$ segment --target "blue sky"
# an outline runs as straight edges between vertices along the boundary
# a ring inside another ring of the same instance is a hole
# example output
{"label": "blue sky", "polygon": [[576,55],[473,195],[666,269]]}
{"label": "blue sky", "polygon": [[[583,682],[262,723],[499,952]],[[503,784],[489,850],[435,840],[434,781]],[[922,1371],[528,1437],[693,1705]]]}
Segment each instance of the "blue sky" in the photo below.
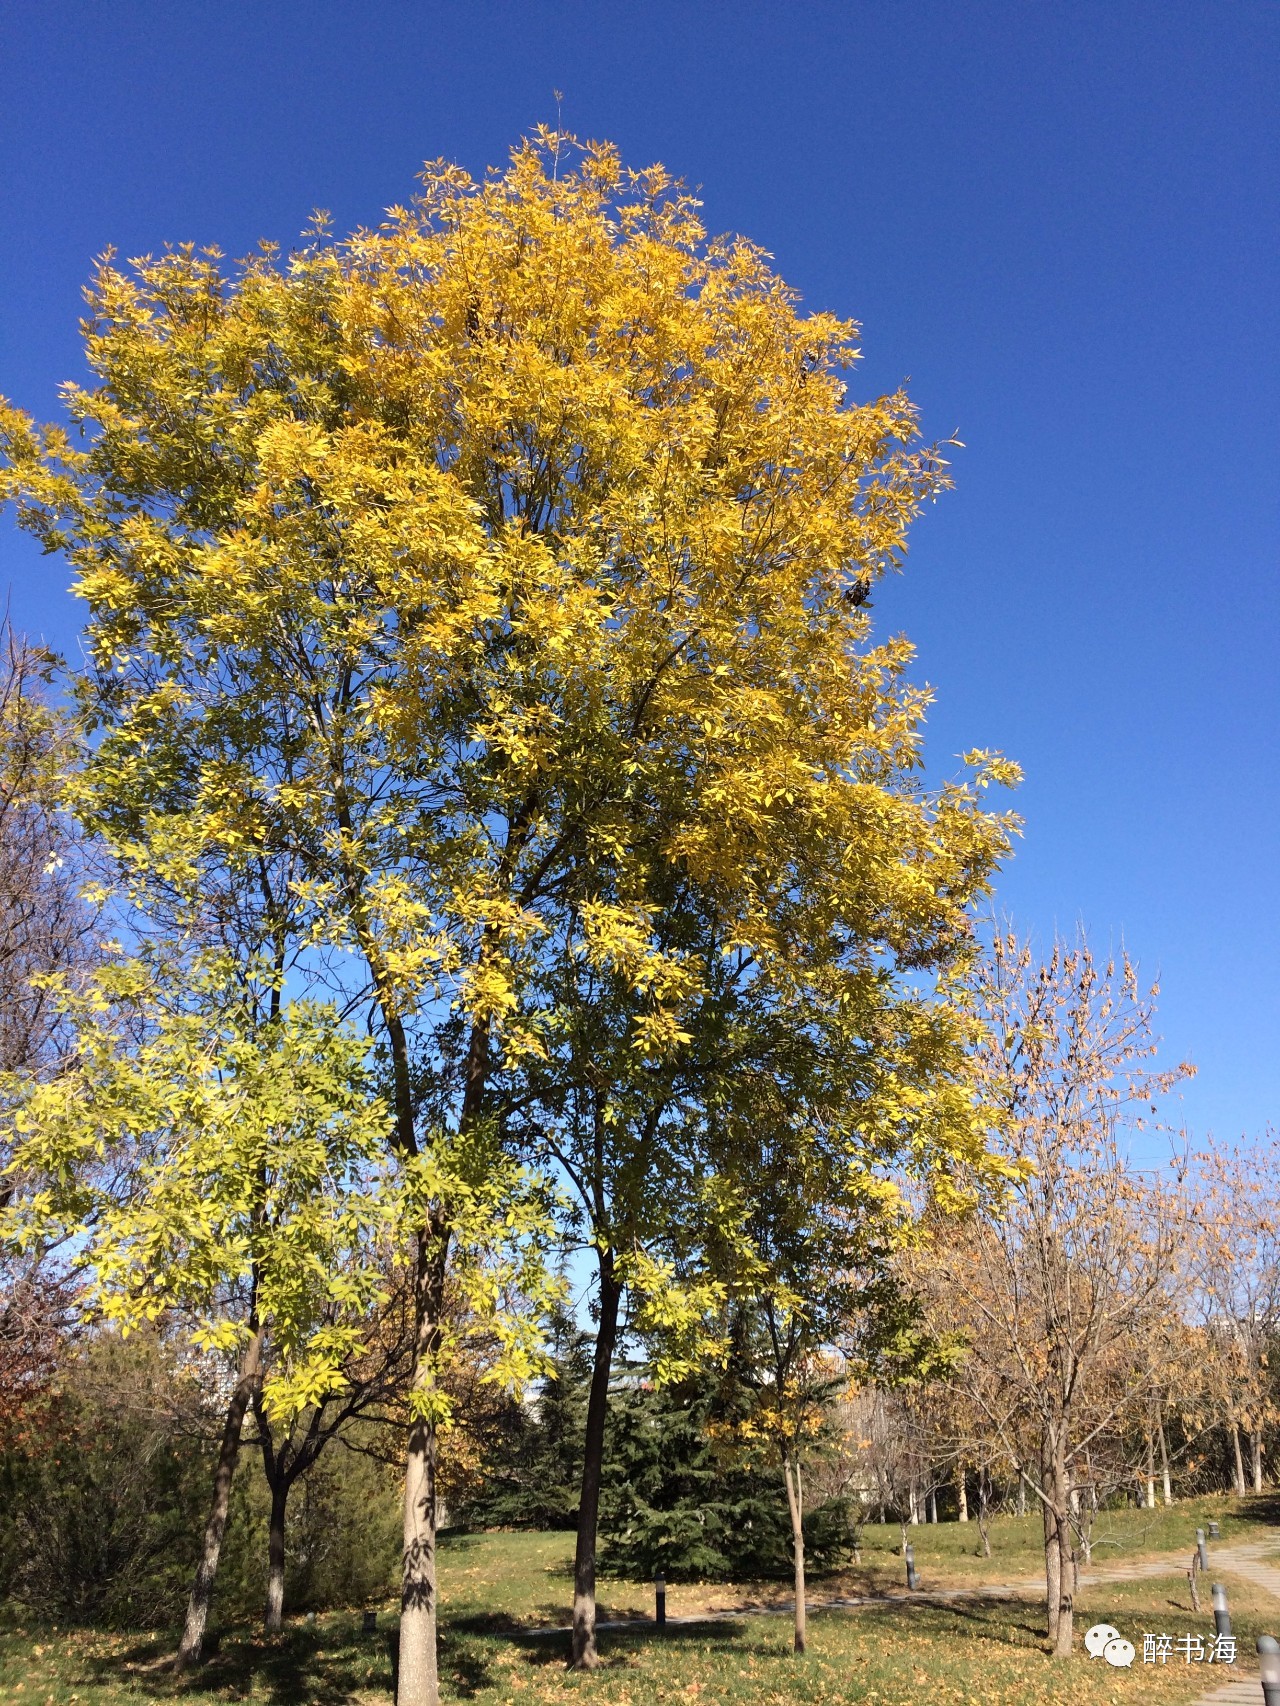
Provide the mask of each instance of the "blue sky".
{"label": "blue sky", "polygon": [[[110,244],[130,255],[188,238],[243,253],[262,235],[289,242],[319,205],[345,230],[409,195],[421,160],[444,154],[480,171],[563,100],[565,128],[615,140],[633,165],[659,160],[702,189],[708,226],[759,240],[810,305],[855,317],[864,327],[863,395],[907,383],[931,436],[959,435],[955,489],[920,522],[906,575],[877,592],[877,621],[916,640],[920,675],[937,689],[929,752],[938,773],[970,745],[1002,747],[1024,764],[1026,834],[1000,884],[999,904],[1040,935],[1084,921],[1100,943],[1123,936],[1147,973],[1160,973],[1166,1048],[1199,1064],[1184,1110],[1195,1132],[1235,1136],[1280,1119],[1280,837],[1277,528],[1277,160],[1280,6],[1243,0],[1082,3],[1078,0],[851,0],[845,4],[415,4],[321,0],[62,0],[0,8],[0,390],[39,416],[56,412],[56,384],[78,373],[78,295],[92,256]],[[62,564],[42,558],[0,522],[0,577],[18,625],[74,649],[77,617]]]}

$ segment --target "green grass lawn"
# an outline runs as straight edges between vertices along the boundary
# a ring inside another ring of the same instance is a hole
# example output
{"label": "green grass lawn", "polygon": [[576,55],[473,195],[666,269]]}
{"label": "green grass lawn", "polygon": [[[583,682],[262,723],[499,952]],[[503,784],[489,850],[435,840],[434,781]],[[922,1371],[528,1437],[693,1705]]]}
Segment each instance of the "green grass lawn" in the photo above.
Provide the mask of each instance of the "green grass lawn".
{"label": "green grass lawn", "polygon": [[[564,1669],[565,1637],[545,1631],[567,1620],[572,1537],[561,1534],[449,1536],[441,1549],[442,1675],[445,1699],[491,1705],[591,1700],[606,1706],[648,1706],[649,1702],[713,1702],[717,1706],[854,1706],[930,1706],[982,1701],[983,1706],[1104,1706],[1128,1700],[1182,1704],[1230,1674],[1183,1662],[1118,1671],[1080,1655],[1064,1664],[1042,1652],[1043,1608],[1033,1600],[977,1598],[945,1606],[906,1603],[852,1612],[810,1613],[810,1652],[798,1661],[792,1653],[789,1617],[754,1615],[729,1623],[680,1625],[659,1636],[648,1623],[602,1636],[605,1665],[593,1677],[570,1676]],[[249,1629],[225,1629],[209,1662],[193,1682],[177,1688],[163,1663],[174,1636],[61,1631],[11,1621],[0,1627],[0,1701],[51,1706],[162,1706],[241,1700],[286,1706],[382,1706],[389,1700],[394,1617],[386,1606],[376,1635],[362,1636],[358,1613],[327,1614],[312,1624],[292,1620],[282,1641],[267,1643]],[[1190,1554],[1195,1528],[1216,1515],[1225,1541],[1280,1535],[1265,1505],[1208,1501],[1155,1512],[1115,1512],[1099,1521],[1099,1563],[1164,1553]],[[924,1585],[1012,1581],[1040,1569],[1033,1520],[1004,1519],[993,1525],[993,1559],[979,1559],[975,1525],[923,1525],[910,1533]],[[1207,1589],[1199,1616],[1189,1609],[1185,1576],[1179,1568],[1166,1577],[1087,1587],[1081,1595],[1078,1630],[1100,1619],[1115,1623],[1141,1649],[1141,1633],[1211,1633]],[[862,1570],[812,1583],[813,1595],[862,1589],[901,1574],[897,1527],[866,1531]],[[1242,1660],[1251,1665],[1255,1634],[1280,1631],[1280,1603],[1232,1583],[1231,1600]],[[672,1614],[783,1597],[776,1584],[671,1588]],[[653,1606],[650,1585],[605,1581],[601,1598],[602,1616],[647,1615]]]}

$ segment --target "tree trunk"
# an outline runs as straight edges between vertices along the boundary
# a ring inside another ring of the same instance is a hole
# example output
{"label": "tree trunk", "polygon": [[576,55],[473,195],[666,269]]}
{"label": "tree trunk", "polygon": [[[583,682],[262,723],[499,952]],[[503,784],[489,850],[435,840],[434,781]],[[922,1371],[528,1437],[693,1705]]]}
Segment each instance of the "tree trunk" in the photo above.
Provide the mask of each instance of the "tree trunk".
{"label": "tree trunk", "polygon": [[1156,1505],[1154,1450],[1154,1442],[1152,1431],[1147,1431],[1145,1438],[1145,1477],[1146,1507],[1153,1510]]}
{"label": "tree trunk", "polygon": [[600,1311],[584,1439],[584,1453],[575,1558],[571,1668],[593,1670],[599,1662],[595,1633],[596,1608],[595,1593],[597,1530],[610,1376],[616,1343],[621,1288],[615,1277],[612,1253],[606,1250],[600,1257]]}
{"label": "tree trunk", "polygon": [[1244,1496],[1246,1488],[1238,1425],[1232,1418],[1229,1422],[1229,1430],[1233,1453],[1234,1490],[1238,1496]]}
{"label": "tree trunk", "polygon": [[920,1519],[918,1485],[913,1477],[909,1484],[908,1491],[909,1521],[911,1525],[919,1525]]}
{"label": "tree trunk", "polygon": [[1020,1474],[1018,1482],[1016,1512],[1019,1517],[1025,1517],[1027,1513],[1027,1504],[1026,1485]]}
{"label": "tree trunk", "polygon": [[1163,1502],[1166,1507],[1171,1506],[1174,1501],[1172,1491],[1170,1467],[1165,1429],[1161,1418],[1157,1426],[1157,1437],[1159,1446],[1163,1489]]}
{"label": "tree trunk", "polygon": [[963,1465],[956,1472],[956,1484],[958,1508],[958,1522],[965,1523],[969,1522],[969,1513],[967,1497],[966,1475]]}
{"label": "tree trunk", "polygon": [[783,1470],[786,1486],[792,1533],[795,1595],[794,1630],[794,1651],[802,1654],[806,1647],[805,1563],[803,1529],[803,1510],[800,1461],[790,1461],[784,1449],[783,1458]]}
{"label": "tree trunk", "polygon": [[286,1543],[286,1509],[289,1491],[289,1481],[282,1475],[272,1490],[268,1540],[268,1569],[267,1592],[264,1619],[264,1630],[267,1635],[281,1634],[283,1625]]}
{"label": "tree trunk", "polygon": [[938,1521],[936,1491],[936,1487],[930,1487],[926,1501],[927,1519],[930,1524],[936,1524]]}
{"label": "tree trunk", "polygon": [[241,1357],[236,1384],[230,1397],[214,1476],[212,1497],[202,1548],[190,1596],[175,1666],[180,1672],[199,1662],[228,1514],[231,1488],[239,1453],[244,1419],[259,1375],[262,1343],[262,1332],[255,1316],[250,1323],[250,1338]]}
{"label": "tree trunk", "polygon": [[415,1351],[412,1392],[427,1408],[426,1415],[414,1415],[409,1424],[403,1504],[403,1539],[397,1706],[438,1706],[436,1530],[436,1423],[430,1411],[435,1386],[442,1299],[449,1239],[429,1226],[418,1233],[415,1284]]}
{"label": "tree trunk", "polygon": [[1073,1642],[1073,1615],[1076,1568],[1070,1523],[1063,1513],[1059,1518],[1057,1526],[1060,1553],[1059,1574],[1060,1605],[1055,1647],[1055,1657],[1071,1657]]}
{"label": "tree trunk", "polygon": [[1080,1548],[1073,1570],[1073,1585],[1078,1590],[1079,1563],[1090,1564],[1092,1560],[1092,1528],[1097,1509],[1096,1488],[1091,1460],[1086,1453],[1087,1496],[1081,1497],[1081,1489],[1073,1468],[1071,1476],[1071,1508],[1075,1523],[1075,1531],[1079,1538]]}
{"label": "tree trunk", "polygon": [[1046,1583],[1047,1638],[1056,1649],[1060,1611],[1060,1572],[1061,1558],[1058,1536],[1056,1514],[1047,1498],[1042,1504]]}
{"label": "tree trunk", "polygon": [[1054,1514],[1059,1557],[1059,1610],[1055,1639],[1055,1657],[1069,1657],[1072,1653],[1075,1564],[1071,1533],[1069,1501],[1069,1479],[1062,1442],[1060,1438],[1056,1443],[1053,1464],[1052,1482],[1055,1507]]}
{"label": "tree trunk", "polygon": [[989,1532],[989,1478],[985,1467],[979,1469],[977,1486],[978,1504],[978,1522],[982,1545],[982,1554],[984,1558],[991,1558],[991,1550]]}
{"label": "tree trunk", "polygon": [[1255,1494],[1261,1494],[1263,1490],[1262,1447],[1262,1435],[1260,1430],[1254,1430],[1250,1436],[1251,1444],[1252,1472],[1253,1490]]}

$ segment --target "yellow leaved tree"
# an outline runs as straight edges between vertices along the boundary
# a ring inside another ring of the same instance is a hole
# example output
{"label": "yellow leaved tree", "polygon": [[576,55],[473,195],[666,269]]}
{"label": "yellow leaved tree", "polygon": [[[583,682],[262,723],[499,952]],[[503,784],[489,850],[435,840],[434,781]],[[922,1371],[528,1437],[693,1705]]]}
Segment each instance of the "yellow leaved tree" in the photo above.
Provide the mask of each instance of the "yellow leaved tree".
{"label": "yellow leaved tree", "polygon": [[736,1157],[751,1143],[750,1090],[782,1049],[844,1058],[860,1117],[851,1166],[918,1148],[979,1163],[983,1128],[968,1094],[958,976],[969,953],[971,909],[1008,845],[1011,820],[987,809],[982,789],[1014,770],[977,753],[965,780],[929,792],[919,777],[925,692],[907,684],[908,643],[871,640],[867,591],[902,559],[909,520],[946,482],[902,394],[856,405],[845,390],[856,328],[827,314],[805,314],[758,247],[739,239],[707,241],[693,200],[660,168],[628,172],[613,149],[542,132],[481,182],[444,163],[425,170],[422,194],[376,229],[334,241],[320,221],[303,246],[234,264],[192,246],[94,274],[85,342],[94,385],[66,392],[71,428],[39,429],[12,407],[0,416],[1,485],[27,526],[74,565],[92,656],[78,687],[93,740],[75,789],[81,819],[112,846],[141,913],[156,930],[199,931],[261,898],[295,990],[316,982],[369,1021],[386,1067],[389,1145],[408,1190],[403,1233],[414,1245],[417,1350],[406,1460],[401,1706],[435,1701],[435,1476],[441,1305],[459,1213],[477,1241],[475,1169],[498,1151],[560,1177],[599,1265],[601,1324],[575,1582],[574,1662],[595,1662],[593,1441],[602,1438],[609,1360],[624,1290],[676,1333],[689,1329],[733,1269]]}

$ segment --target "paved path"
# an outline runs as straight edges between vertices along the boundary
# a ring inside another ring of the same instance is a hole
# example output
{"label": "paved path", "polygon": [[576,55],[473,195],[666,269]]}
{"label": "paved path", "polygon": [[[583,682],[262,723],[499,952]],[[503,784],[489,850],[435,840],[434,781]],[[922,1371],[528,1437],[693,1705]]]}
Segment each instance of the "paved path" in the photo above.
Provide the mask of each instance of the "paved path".
{"label": "paved path", "polygon": [[[1228,1547],[1210,1546],[1210,1582],[1221,1574],[1241,1579],[1280,1600],[1280,1569],[1274,1561],[1274,1542],[1253,1542]],[[1194,1701],[1193,1706],[1261,1706],[1262,1694],[1260,1680],[1255,1672],[1243,1675],[1227,1685],[1210,1690]],[[1246,1662],[1252,1664],[1254,1655],[1248,1654]]]}
{"label": "paved path", "polygon": [[1229,1547],[1213,1548],[1210,1553],[1211,1569],[1215,1567],[1241,1578],[1280,1600],[1280,1563],[1275,1559],[1275,1542],[1263,1541]]}

